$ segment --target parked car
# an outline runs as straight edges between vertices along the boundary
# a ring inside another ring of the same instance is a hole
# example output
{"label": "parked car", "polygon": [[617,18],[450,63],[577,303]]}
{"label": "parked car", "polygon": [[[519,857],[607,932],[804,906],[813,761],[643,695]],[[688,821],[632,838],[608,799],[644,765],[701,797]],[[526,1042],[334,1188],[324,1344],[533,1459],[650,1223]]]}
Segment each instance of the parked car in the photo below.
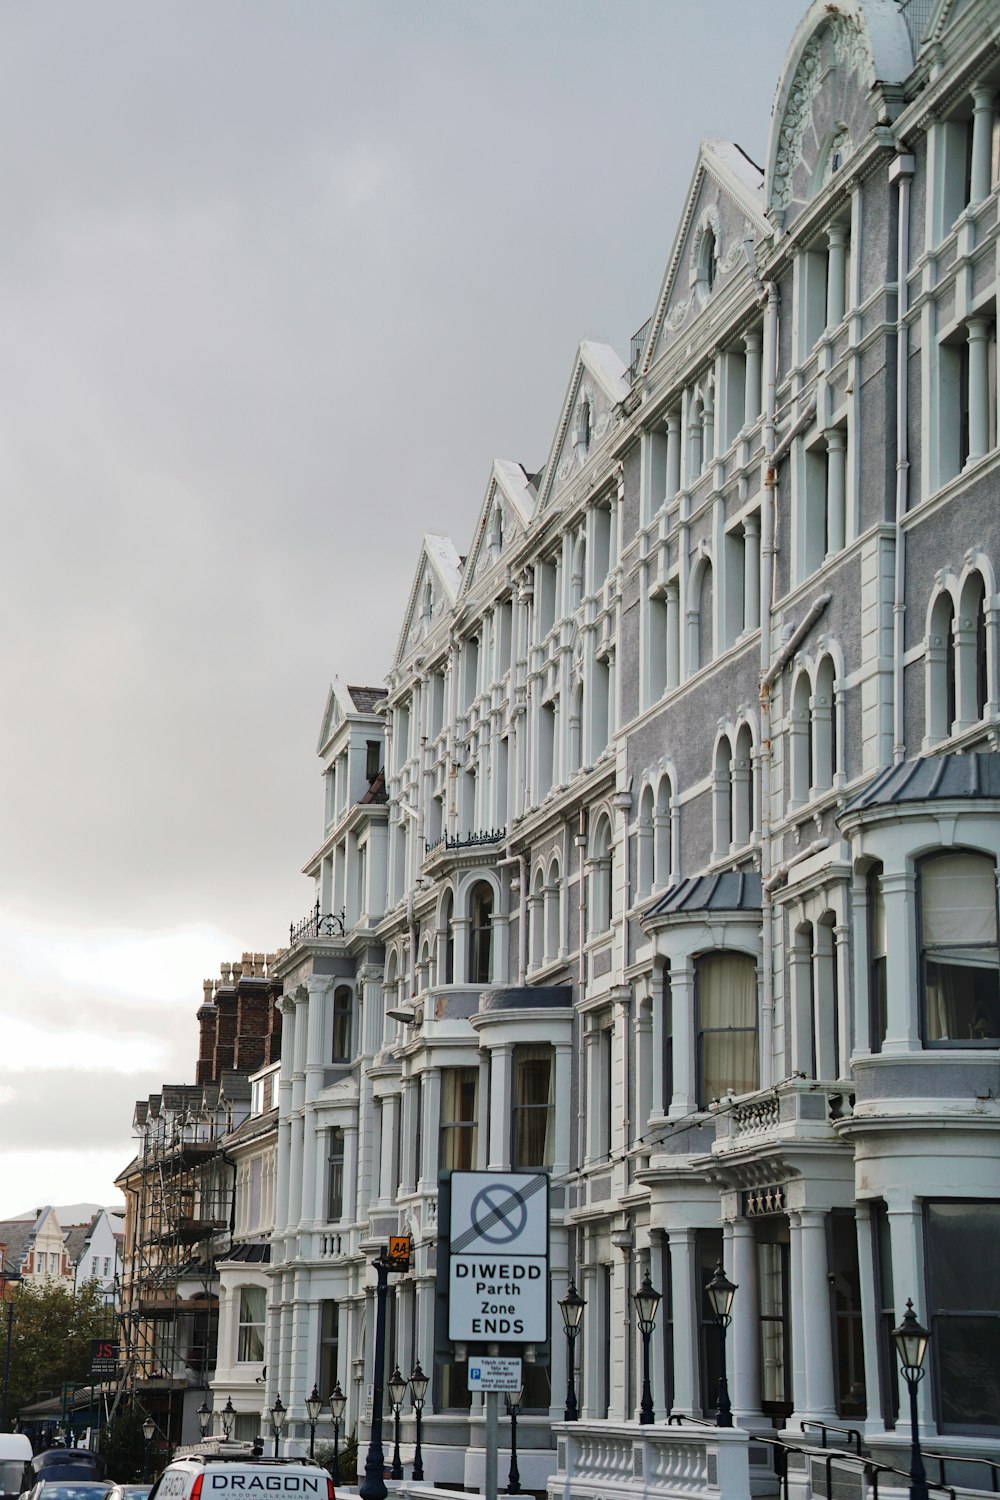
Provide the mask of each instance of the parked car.
{"label": "parked car", "polygon": [[88,1449],[68,1447],[64,1445],[44,1450],[30,1459],[31,1474],[26,1487],[39,1481],[46,1481],[59,1479],[102,1480],[106,1479],[106,1467],[104,1458]]}
{"label": "parked car", "polygon": [[30,1440],[25,1434],[13,1433],[0,1433],[0,1497],[17,1496],[24,1487],[25,1470],[32,1458],[32,1449]]}
{"label": "parked car", "polygon": [[22,1500],[105,1500],[113,1486],[110,1481],[66,1478],[39,1480],[22,1496]]}
{"label": "parked car", "polygon": [[333,1480],[318,1462],[307,1458],[267,1459],[250,1456],[236,1457],[228,1455],[203,1453],[188,1455],[168,1463],[152,1488],[150,1500],[246,1500],[247,1492],[278,1492],[286,1499],[294,1496],[298,1500],[335,1500]]}
{"label": "parked car", "polygon": [[107,1496],[107,1500],[147,1500],[152,1487],[152,1483],[123,1483],[114,1485]]}

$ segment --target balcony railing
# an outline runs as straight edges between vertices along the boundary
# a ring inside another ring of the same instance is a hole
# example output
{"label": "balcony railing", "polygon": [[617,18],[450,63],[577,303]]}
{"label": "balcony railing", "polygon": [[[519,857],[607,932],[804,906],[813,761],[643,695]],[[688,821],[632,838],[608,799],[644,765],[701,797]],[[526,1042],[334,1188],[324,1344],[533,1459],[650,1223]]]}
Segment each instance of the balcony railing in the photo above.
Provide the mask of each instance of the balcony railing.
{"label": "balcony railing", "polygon": [[580,1421],[573,1424],[555,1424],[553,1429],[557,1439],[557,1467],[548,1484],[549,1500],[629,1500],[629,1496],[639,1500],[679,1500],[696,1494],[700,1500],[750,1500],[750,1459],[748,1434],[740,1429],[699,1428],[695,1431],[661,1425],[646,1426],[630,1423]]}
{"label": "balcony railing", "polygon": [[300,922],[290,924],[289,935],[290,946],[305,939],[343,937],[345,933],[345,913],[344,909],[338,914],[322,914],[320,903],[317,899],[314,909]]}
{"label": "balcony railing", "polygon": [[433,841],[429,840],[425,841],[425,857],[442,846],[448,850],[457,850],[495,845],[504,841],[507,833],[506,827],[471,830],[451,836],[445,834]]}
{"label": "balcony railing", "polygon": [[716,1151],[736,1149],[760,1141],[805,1137],[835,1139],[834,1122],[851,1116],[855,1099],[842,1084],[795,1077],[781,1082],[773,1088],[735,1101],[718,1112],[716,1120]]}

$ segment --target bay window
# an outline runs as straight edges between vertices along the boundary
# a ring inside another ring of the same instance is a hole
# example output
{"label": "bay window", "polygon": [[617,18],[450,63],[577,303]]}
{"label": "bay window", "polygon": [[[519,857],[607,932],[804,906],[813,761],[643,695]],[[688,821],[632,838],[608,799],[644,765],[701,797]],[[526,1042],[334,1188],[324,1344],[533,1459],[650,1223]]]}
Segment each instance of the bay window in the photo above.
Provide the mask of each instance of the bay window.
{"label": "bay window", "polygon": [[730,1092],[739,1095],[754,1091],[759,1085],[756,964],[752,956],[728,952],[704,955],[696,961],[697,1065],[699,1106],[704,1109],[711,1100],[721,1098]]}
{"label": "bay window", "polygon": [[924,1007],[924,1041],[931,1046],[1000,1046],[1000,960],[998,942],[996,868],[993,858],[968,851],[931,855],[919,867],[921,955]]}
{"label": "bay window", "polygon": [[518,1045],[514,1050],[514,1096],[512,1112],[512,1167],[520,1170],[551,1167],[554,1160],[555,1088],[552,1047],[544,1045]]}

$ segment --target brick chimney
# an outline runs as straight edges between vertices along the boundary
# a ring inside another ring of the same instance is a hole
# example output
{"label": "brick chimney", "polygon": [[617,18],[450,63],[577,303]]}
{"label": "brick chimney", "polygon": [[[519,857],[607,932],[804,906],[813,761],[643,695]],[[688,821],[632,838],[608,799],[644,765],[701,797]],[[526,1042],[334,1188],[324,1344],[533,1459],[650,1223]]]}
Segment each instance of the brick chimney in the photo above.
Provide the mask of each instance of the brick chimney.
{"label": "brick chimney", "polygon": [[213,998],[214,985],[212,979],[206,979],[203,983],[204,1000],[197,1013],[199,1025],[199,1053],[196,1068],[196,1083],[201,1084],[215,1081],[214,1060],[217,1032],[218,1013]]}

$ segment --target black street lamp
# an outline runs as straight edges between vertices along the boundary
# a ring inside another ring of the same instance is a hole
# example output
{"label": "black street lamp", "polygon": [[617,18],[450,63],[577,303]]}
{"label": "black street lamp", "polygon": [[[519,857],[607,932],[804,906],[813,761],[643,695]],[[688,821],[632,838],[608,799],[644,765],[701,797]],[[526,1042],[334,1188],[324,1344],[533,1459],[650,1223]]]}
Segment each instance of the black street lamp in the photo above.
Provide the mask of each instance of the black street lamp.
{"label": "black street lamp", "polygon": [[401,1375],[397,1363],[387,1385],[394,1421],[394,1450],[390,1476],[395,1480],[403,1479],[403,1470],[400,1452],[400,1429],[402,1404],[406,1394],[407,1380]]}
{"label": "black street lamp", "polygon": [[424,1477],[421,1443],[421,1429],[422,1411],[429,1384],[429,1378],[424,1374],[418,1360],[415,1364],[409,1380],[412,1404],[415,1416],[416,1434],[412,1475],[413,1481],[422,1481]]}
{"label": "black street lamp", "polygon": [[283,1404],[279,1395],[277,1395],[274,1404],[269,1411],[270,1421],[274,1437],[274,1458],[279,1457],[280,1436],[287,1417],[287,1410]]}
{"label": "black street lamp", "polygon": [[360,1500],[386,1500],[387,1490],[384,1479],[384,1456],[382,1446],[382,1423],[385,1344],[386,1302],[390,1264],[385,1246],[378,1257],[371,1263],[376,1272],[376,1287],[375,1330],[373,1360],[373,1386],[375,1397],[373,1401],[368,1452],[366,1456],[364,1477],[359,1487]]}
{"label": "black street lamp", "polygon": [[212,1421],[212,1410],[208,1405],[205,1399],[197,1410],[197,1416],[201,1435],[203,1439],[207,1438]]}
{"label": "black street lamp", "polygon": [[511,1423],[510,1461],[507,1489],[507,1494],[516,1495],[522,1494],[517,1457],[517,1418],[521,1411],[523,1402],[523,1386],[513,1394],[505,1393],[505,1402]]}
{"label": "black street lamp", "polygon": [[574,1351],[575,1341],[581,1330],[583,1313],[586,1302],[579,1295],[575,1286],[575,1282],[571,1280],[566,1295],[558,1303],[562,1315],[567,1343],[567,1389],[564,1416],[565,1421],[579,1421],[579,1413],[575,1385],[575,1356]]}
{"label": "black street lamp", "polygon": [[6,1303],[6,1335],[2,1397],[2,1410],[0,1410],[0,1431],[7,1432],[8,1416],[9,1385],[14,1315],[14,1299],[9,1290],[10,1283],[20,1283],[21,1275],[3,1272],[0,1276],[0,1296]]}
{"label": "black street lamp", "polygon": [[913,1310],[912,1300],[908,1298],[906,1311],[899,1326],[891,1333],[900,1361],[901,1371],[908,1387],[910,1403],[911,1439],[910,1492],[914,1500],[928,1500],[927,1480],[919,1440],[917,1398],[917,1387],[924,1374],[923,1364],[930,1335],[928,1330],[919,1323]]}
{"label": "black street lamp", "polygon": [[310,1447],[309,1454],[310,1458],[314,1458],[316,1426],[321,1412],[323,1403],[315,1383],[311,1393],[305,1403],[310,1430]]}
{"label": "black street lamp", "polygon": [[661,1294],[652,1286],[647,1269],[644,1273],[642,1284],[633,1295],[639,1328],[643,1339],[643,1377],[639,1419],[640,1424],[647,1425],[655,1422],[650,1380],[650,1342]]}
{"label": "black street lamp", "polygon": [[151,1417],[147,1417],[142,1424],[142,1430],[144,1441],[143,1470],[142,1478],[143,1482],[147,1482],[149,1471],[149,1461],[150,1445],[156,1430],[156,1423]]}
{"label": "black street lamp", "polygon": [[737,1286],[727,1279],[720,1261],[717,1266],[712,1278],[705,1288],[719,1331],[720,1361],[717,1426],[731,1428],[733,1424],[732,1411],[726,1373],[726,1330],[731,1322],[730,1310]]}
{"label": "black street lamp", "polygon": [[231,1437],[234,1429],[237,1414],[230,1396],[227,1400],[226,1406],[222,1410],[221,1418],[224,1438],[228,1441]]}
{"label": "black street lamp", "polygon": [[333,1454],[331,1464],[331,1477],[336,1482],[340,1482],[339,1453],[339,1437],[341,1425],[346,1409],[347,1399],[342,1390],[338,1380],[329,1398],[329,1403],[334,1429],[334,1437]]}

